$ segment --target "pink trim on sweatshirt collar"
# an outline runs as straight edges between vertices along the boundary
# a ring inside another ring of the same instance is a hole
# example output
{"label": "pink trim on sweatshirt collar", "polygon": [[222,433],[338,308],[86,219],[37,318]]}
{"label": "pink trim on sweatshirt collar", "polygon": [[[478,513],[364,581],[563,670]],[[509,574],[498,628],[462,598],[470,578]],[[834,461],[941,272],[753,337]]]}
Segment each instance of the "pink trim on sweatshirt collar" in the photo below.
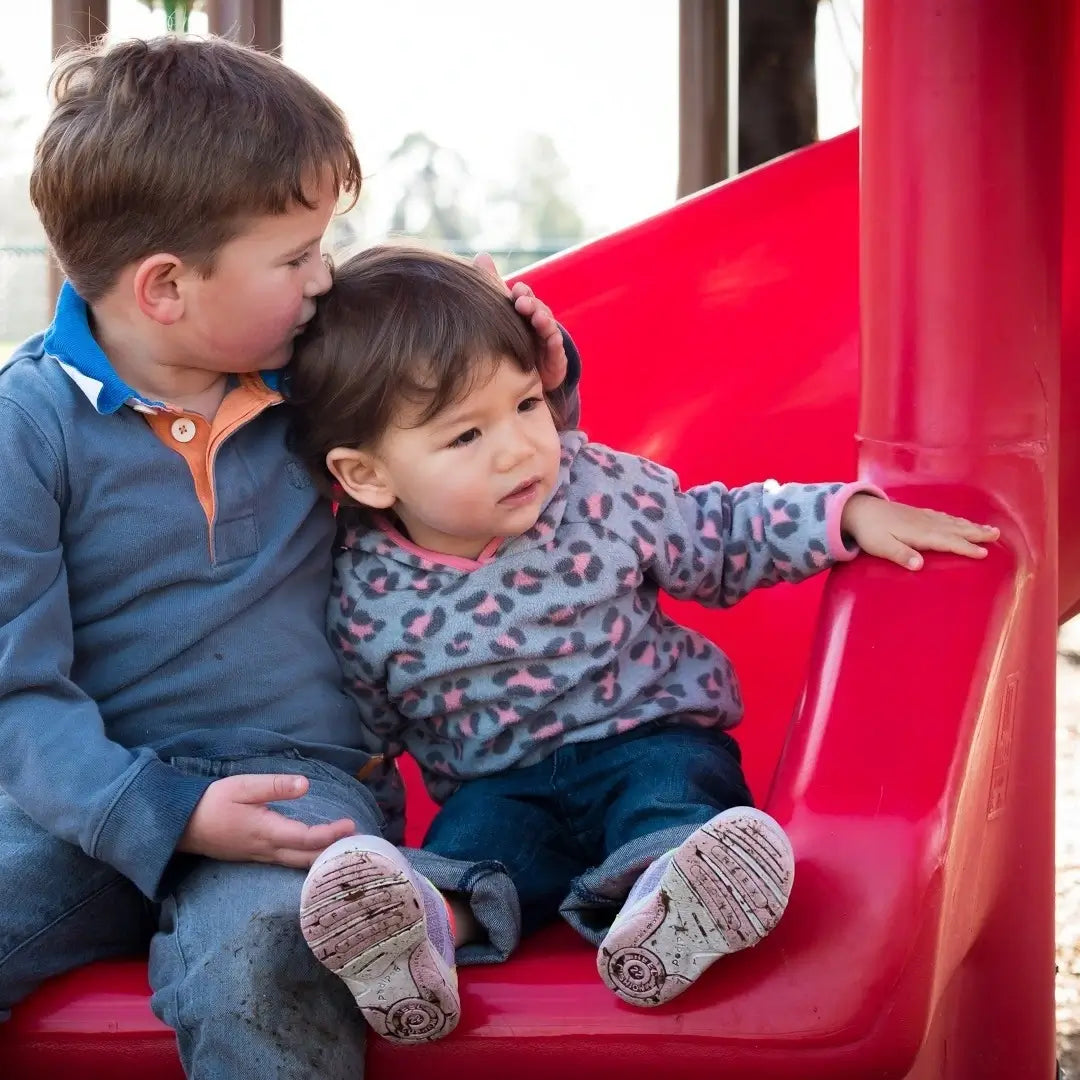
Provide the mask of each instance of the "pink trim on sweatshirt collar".
{"label": "pink trim on sweatshirt collar", "polygon": [[499,547],[505,538],[496,536],[488,543],[475,559],[445,554],[421,547],[415,544],[396,528],[388,517],[376,514],[375,521],[381,532],[399,548],[429,563],[446,566],[463,571],[473,571],[492,561]]}

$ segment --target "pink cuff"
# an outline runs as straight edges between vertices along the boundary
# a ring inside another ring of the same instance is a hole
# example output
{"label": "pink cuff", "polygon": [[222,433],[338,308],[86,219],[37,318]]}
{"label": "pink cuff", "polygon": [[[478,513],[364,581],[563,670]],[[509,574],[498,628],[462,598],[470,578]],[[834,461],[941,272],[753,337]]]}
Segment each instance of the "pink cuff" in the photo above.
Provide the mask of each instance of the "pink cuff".
{"label": "pink cuff", "polygon": [[866,493],[888,501],[887,495],[879,488],[867,482],[857,481],[845,485],[836,492],[829,505],[826,518],[826,533],[830,556],[838,562],[851,561],[859,552],[859,548],[855,545],[848,546],[844,539],[841,529],[841,520],[844,507],[852,496],[859,493]]}

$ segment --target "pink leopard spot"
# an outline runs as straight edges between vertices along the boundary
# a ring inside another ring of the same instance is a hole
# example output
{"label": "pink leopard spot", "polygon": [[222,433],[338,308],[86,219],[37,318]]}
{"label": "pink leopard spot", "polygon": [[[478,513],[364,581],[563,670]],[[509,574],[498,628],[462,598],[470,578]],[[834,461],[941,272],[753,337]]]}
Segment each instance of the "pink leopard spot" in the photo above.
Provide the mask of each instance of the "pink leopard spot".
{"label": "pink leopard spot", "polygon": [[539,729],[534,733],[534,737],[539,740],[544,740],[552,738],[560,734],[565,730],[563,724],[559,722],[554,722]]}
{"label": "pink leopard spot", "polygon": [[475,614],[486,615],[493,614],[499,612],[500,608],[494,596],[488,594],[485,598],[475,609]]}
{"label": "pink leopard spot", "polygon": [[751,520],[751,536],[756,543],[764,543],[764,523],[761,515],[754,515]]}
{"label": "pink leopard spot", "polygon": [[535,677],[526,670],[519,670],[507,680],[507,687],[522,687],[537,693],[550,692],[554,690],[553,680],[549,677]]}
{"label": "pink leopard spot", "polygon": [[610,701],[614,699],[616,691],[616,684],[614,674],[609,671],[599,683],[602,701]]}
{"label": "pink leopard spot", "polygon": [[655,648],[651,643],[643,649],[641,653],[634,662],[642,666],[653,667],[657,657],[657,653]]}
{"label": "pink leopard spot", "polygon": [[514,575],[513,582],[514,587],[519,588],[526,588],[537,584],[539,579],[532,575],[522,570],[518,570]]}
{"label": "pink leopard spot", "polygon": [[589,517],[594,518],[599,520],[603,518],[603,494],[596,493],[586,498],[586,511]]}
{"label": "pink leopard spot", "polygon": [[432,617],[430,613],[426,613],[418,616],[411,621],[406,630],[411,634],[418,637],[422,637],[430,626]]}

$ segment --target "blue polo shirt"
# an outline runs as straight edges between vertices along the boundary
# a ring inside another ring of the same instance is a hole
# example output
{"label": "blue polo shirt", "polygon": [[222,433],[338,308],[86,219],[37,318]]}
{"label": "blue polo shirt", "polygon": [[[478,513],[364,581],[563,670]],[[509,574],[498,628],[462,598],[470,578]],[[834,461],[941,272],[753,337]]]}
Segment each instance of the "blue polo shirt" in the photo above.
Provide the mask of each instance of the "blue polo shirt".
{"label": "blue polo shirt", "polygon": [[212,421],[139,396],[119,378],[90,333],[86,306],[70,286],[63,287],[52,327],[21,346],[0,374],[0,461],[4,478],[0,514],[0,787],[40,826],[117,868],[149,896],[159,895],[164,871],[208,779],[187,776],[168,764],[173,756],[234,757],[293,749],[355,773],[368,759],[357,743],[357,717],[324,631],[334,528],[330,507],[319,499],[302,466],[286,448],[287,406],[268,379],[239,376]]}

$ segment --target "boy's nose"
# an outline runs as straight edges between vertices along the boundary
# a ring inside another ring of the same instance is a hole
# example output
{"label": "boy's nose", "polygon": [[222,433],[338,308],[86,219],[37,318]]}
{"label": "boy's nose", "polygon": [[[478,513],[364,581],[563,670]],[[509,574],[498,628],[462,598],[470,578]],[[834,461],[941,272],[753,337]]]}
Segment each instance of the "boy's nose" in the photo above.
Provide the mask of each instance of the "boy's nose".
{"label": "boy's nose", "polygon": [[321,295],[329,291],[332,284],[332,276],[330,271],[328,259],[324,256],[320,256],[317,260],[312,260],[313,271],[305,286],[305,295],[310,298]]}

